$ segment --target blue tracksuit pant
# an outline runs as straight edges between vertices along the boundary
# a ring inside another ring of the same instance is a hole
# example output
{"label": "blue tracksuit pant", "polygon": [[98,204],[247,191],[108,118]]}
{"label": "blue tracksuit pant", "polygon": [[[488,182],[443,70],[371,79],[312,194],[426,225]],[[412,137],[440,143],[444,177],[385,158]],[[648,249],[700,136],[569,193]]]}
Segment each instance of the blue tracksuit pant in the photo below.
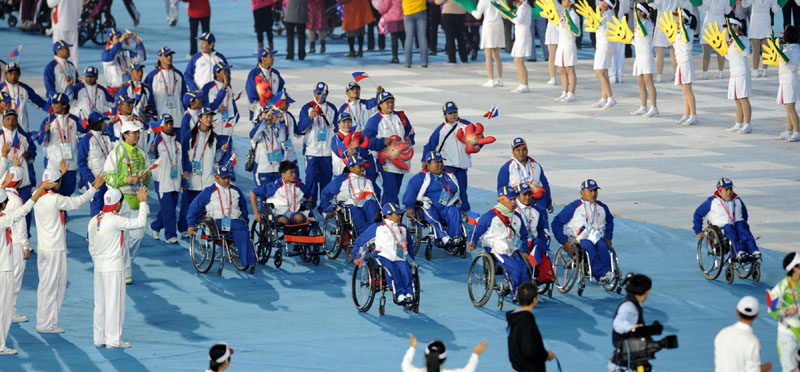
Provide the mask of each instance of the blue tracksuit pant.
{"label": "blue tracksuit pant", "polygon": [[159,182],[154,182],[156,193],[159,197],[160,205],[159,211],[155,219],[150,226],[151,230],[157,232],[163,229],[165,230],[164,239],[169,239],[177,236],[176,227],[176,210],[178,205],[179,195],[178,191],[172,192],[168,192],[161,195],[159,191]]}
{"label": "blue tracksuit pant", "polygon": [[381,175],[383,187],[383,192],[381,201],[381,205],[385,205],[385,204],[390,202],[399,205],[399,193],[403,178],[404,174],[386,172],[381,169],[380,173]]}
{"label": "blue tracksuit pant", "polygon": [[[461,233],[460,224],[461,216],[461,212],[456,206],[444,206],[437,203],[433,203],[430,209],[423,209],[424,216],[426,220],[434,228],[435,238],[442,238],[446,236],[452,238],[460,237]],[[441,221],[445,221],[447,225],[447,233],[444,232],[443,225]]]}
{"label": "blue tracksuit pant", "polygon": [[367,200],[362,207],[358,207],[351,205],[347,206],[350,212],[356,231],[360,234],[374,223],[374,218],[381,210],[377,202],[373,200]]}
{"label": "blue tracksuit pant", "polygon": [[509,256],[504,254],[496,255],[495,256],[499,265],[505,270],[511,283],[513,298],[516,298],[517,290],[521,284],[530,281],[528,270],[526,264],[520,255],[513,255]]}
{"label": "blue tracksuit pant", "polygon": [[280,178],[280,173],[278,172],[271,172],[267,173],[254,173],[255,177],[255,182],[257,186],[263,185],[271,183]]}
{"label": "blue tracksuit pant", "polygon": [[738,221],[733,224],[728,224],[721,227],[722,230],[726,238],[731,241],[735,251],[735,254],[739,252],[745,252],[749,254],[752,254],[759,251],[755,239],[743,221]]}
{"label": "blue tracksuit pant", "polygon": [[315,204],[319,201],[319,194],[324,187],[331,181],[333,172],[332,167],[332,158],[329,156],[325,157],[311,156],[306,156],[305,183],[309,190],[308,196],[310,196]]}
{"label": "blue tracksuit pant", "polygon": [[[389,270],[394,280],[392,284],[395,290],[395,295],[413,295],[412,280],[412,274],[411,267],[406,260],[391,261],[381,256],[377,256],[381,265]],[[387,276],[386,279],[388,283],[392,279]]]}
{"label": "blue tracksuit pant", "polygon": [[224,235],[231,234],[238,252],[240,264],[244,266],[253,266],[256,264],[255,257],[255,253],[249,237],[249,230],[247,225],[241,220],[237,218],[231,220],[231,228],[229,232],[222,232],[221,227],[221,219],[217,219],[215,220],[220,233]]}
{"label": "blue tracksuit pant", "polygon": [[445,166],[445,170],[453,173],[458,183],[459,189],[459,195],[461,203],[460,207],[462,211],[470,211],[470,204],[469,204],[467,191],[468,185],[467,170],[462,168],[458,168],[449,166]]}
{"label": "blue tracksuit pant", "polygon": [[580,244],[583,249],[587,250],[591,263],[592,273],[595,279],[599,279],[606,275],[611,269],[611,259],[608,246],[605,239],[601,238],[595,245],[589,239],[584,239],[580,240]]}
{"label": "blue tracksuit pant", "polygon": [[181,193],[180,208],[178,220],[178,232],[185,232],[188,230],[187,219],[186,219],[189,207],[191,203],[194,199],[201,191],[185,190]]}

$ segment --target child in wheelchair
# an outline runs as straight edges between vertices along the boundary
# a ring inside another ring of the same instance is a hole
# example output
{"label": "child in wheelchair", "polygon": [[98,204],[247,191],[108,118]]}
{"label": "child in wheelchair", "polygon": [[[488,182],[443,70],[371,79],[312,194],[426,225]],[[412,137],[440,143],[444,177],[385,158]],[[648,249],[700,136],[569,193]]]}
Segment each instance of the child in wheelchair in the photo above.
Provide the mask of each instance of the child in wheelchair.
{"label": "child in wheelchair", "polygon": [[546,216],[541,216],[537,209],[532,203],[532,189],[528,183],[521,183],[514,188],[517,194],[516,205],[516,212],[520,216],[523,223],[523,228],[527,231],[528,237],[527,243],[529,254],[522,253],[522,255],[528,262],[533,269],[538,284],[548,283],[553,281],[553,276],[552,265],[547,254],[549,250],[547,239],[547,235],[545,231],[547,223]]}
{"label": "child in wheelchair", "polygon": [[331,217],[334,213],[335,202],[340,201],[349,209],[356,233],[360,234],[370,226],[381,211],[378,201],[380,196],[377,192],[372,182],[365,175],[365,167],[366,161],[358,155],[353,155],[346,158],[346,166],[342,174],[335,177],[322,191],[320,207]]}
{"label": "child in wheelchair", "polygon": [[609,251],[609,247],[613,234],[613,218],[607,206],[603,203],[597,200],[599,187],[594,179],[588,179],[581,183],[580,199],[576,200],[564,207],[551,223],[552,231],[557,241],[565,246],[569,253],[573,247],[570,238],[577,240],[582,248],[588,252],[591,263],[591,273],[599,283],[608,283],[614,279],[614,274],[611,269],[611,257]]}
{"label": "child in wheelchair", "polygon": [[749,227],[747,210],[744,203],[733,190],[733,181],[727,178],[721,178],[717,183],[717,191],[695,210],[693,220],[693,229],[699,240],[703,238],[703,221],[707,219],[709,224],[718,227],[732,244],[737,260],[743,261],[760,259],[761,255]]}
{"label": "child in wheelchair", "polygon": [[[435,151],[427,151],[423,157],[426,168],[410,179],[407,185],[403,199],[409,217],[416,217],[415,206],[417,202],[422,202],[422,210],[425,220],[433,227],[437,246],[458,246],[461,242],[461,212],[459,208],[461,204],[458,181],[452,173],[444,171],[443,157]],[[440,221],[444,221],[447,226],[446,232]]]}
{"label": "child in wheelchair", "polygon": [[250,198],[251,204],[254,210],[254,217],[257,222],[261,220],[263,211],[261,211],[257,203],[257,198],[262,198],[273,205],[272,212],[275,215],[277,223],[282,225],[295,224],[299,224],[307,222],[309,210],[301,211],[303,204],[303,199],[308,200],[306,196],[307,190],[306,186],[297,178],[297,168],[296,164],[288,160],[280,161],[279,167],[280,179],[270,183],[262,184],[258,186],[250,192]]}
{"label": "child in wheelchair", "polygon": [[254,267],[256,263],[252,243],[249,237],[248,222],[248,211],[245,196],[237,186],[230,184],[230,180],[232,169],[224,165],[218,165],[215,169],[215,184],[204,189],[190,204],[187,215],[188,233],[193,236],[197,225],[204,217],[214,219],[221,235],[231,235],[238,252],[239,259],[242,265]]}
{"label": "child in wheelchair", "polygon": [[516,191],[511,186],[504,186],[498,189],[498,204],[480,217],[476,226],[471,235],[467,246],[468,250],[474,250],[478,241],[482,243],[485,250],[496,258],[497,263],[502,267],[511,283],[511,290],[513,301],[517,301],[516,297],[517,289],[521,284],[530,281],[530,278],[527,265],[521,253],[527,253],[528,232],[524,225],[520,214],[514,212],[517,196]]}
{"label": "child in wheelchair", "polygon": [[[354,244],[353,255],[353,262],[357,265],[362,265],[361,258],[370,241],[374,241],[376,257],[380,265],[386,268],[391,274],[393,281],[392,285],[397,302],[409,306],[414,300],[412,281],[412,269],[408,259],[413,260],[413,249],[409,250],[409,247],[413,247],[413,239],[407,228],[402,224],[403,210],[393,203],[388,203],[383,206],[382,211],[384,218],[382,222],[375,223],[365,230],[363,234],[359,235]],[[387,277],[387,281],[391,279]]]}

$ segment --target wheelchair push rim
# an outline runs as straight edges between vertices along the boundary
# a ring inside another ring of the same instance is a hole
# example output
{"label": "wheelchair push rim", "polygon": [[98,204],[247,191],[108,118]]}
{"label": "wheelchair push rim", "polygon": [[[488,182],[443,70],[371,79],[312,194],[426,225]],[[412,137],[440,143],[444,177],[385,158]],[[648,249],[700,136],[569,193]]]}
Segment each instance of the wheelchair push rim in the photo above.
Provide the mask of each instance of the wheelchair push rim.
{"label": "wheelchair push rim", "polygon": [[[569,292],[576,282],[579,274],[582,270],[579,254],[574,254],[566,251],[562,245],[556,252],[553,262],[554,280],[554,285],[561,293],[565,293]],[[573,249],[577,249],[579,248],[573,245]]]}
{"label": "wheelchair push rim", "polygon": [[618,256],[615,251],[613,247],[609,246],[609,254],[611,259],[613,278],[612,280],[606,283],[602,283],[603,288],[607,291],[614,291],[617,287],[621,279],[621,272],[619,267],[619,263]]}
{"label": "wheelchair push rim", "polygon": [[326,216],[323,221],[323,225],[322,225],[324,237],[324,250],[328,258],[334,260],[339,256],[342,250],[342,233],[339,227],[339,221],[334,217],[328,217]]}
{"label": "wheelchair push rim", "polygon": [[710,228],[706,228],[703,237],[698,241],[697,250],[697,261],[701,271],[701,273],[707,280],[715,280],[720,274],[722,270],[722,261],[723,257],[722,248],[720,242],[720,237],[717,231]]}
{"label": "wheelchair push rim", "polygon": [[207,223],[203,221],[198,224],[194,234],[191,238],[190,243],[190,255],[194,266],[197,271],[201,273],[207,273],[211,268],[215,259],[215,243],[210,239],[212,231]]}
{"label": "wheelchair push rim", "polygon": [[352,298],[357,309],[361,312],[365,312],[370,309],[374,300],[376,292],[376,284],[375,271],[372,262],[365,257],[362,260],[361,265],[356,265],[353,271],[351,283],[351,292]]}
{"label": "wheelchair push rim", "polygon": [[495,265],[493,259],[487,253],[483,252],[475,257],[470,267],[468,281],[468,293],[473,304],[480,307],[484,306],[489,300],[495,284]]}

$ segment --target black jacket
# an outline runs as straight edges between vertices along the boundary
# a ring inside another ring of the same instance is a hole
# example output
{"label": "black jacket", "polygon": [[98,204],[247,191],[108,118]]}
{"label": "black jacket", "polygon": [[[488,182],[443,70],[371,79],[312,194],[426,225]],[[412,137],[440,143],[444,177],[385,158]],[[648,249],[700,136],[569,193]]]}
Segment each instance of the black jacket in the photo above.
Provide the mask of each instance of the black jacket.
{"label": "black jacket", "polygon": [[545,364],[547,360],[548,354],[544,347],[542,337],[538,329],[535,318],[531,312],[521,309],[517,309],[506,314],[508,325],[508,349],[510,361],[514,370],[518,372],[543,372],[547,370]]}

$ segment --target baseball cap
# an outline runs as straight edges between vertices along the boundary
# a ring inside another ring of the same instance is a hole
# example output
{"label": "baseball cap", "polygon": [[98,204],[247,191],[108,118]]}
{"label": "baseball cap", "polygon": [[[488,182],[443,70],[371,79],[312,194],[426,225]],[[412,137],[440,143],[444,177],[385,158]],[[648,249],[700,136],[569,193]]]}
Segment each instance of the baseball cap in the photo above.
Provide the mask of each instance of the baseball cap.
{"label": "baseball cap", "polygon": [[208,115],[214,115],[216,114],[214,110],[212,110],[208,107],[204,107],[200,110],[199,115],[199,116]]}
{"label": "baseball cap", "polygon": [[357,155],[353,155],[347,158],[347,164],[345,164],[349,167],[355,165],[360,165],[366,163],[366,160]]}
{"label": "baseball cap", "polygon": [[229,177],[231,174],[231,169],[228,167],[224,165],[217,165],[215,168],[215,174],[213,174],[217,177]]}
{"label": "baseball cap", "polygon": [[731,187],[733,187],[733,183],[731,179],[722,177],[724,178],[720,178],[716,185],[717,189],[723,189]]}
{"label": "baseball cap", "polygon": [[341,122],[347,120],[353,121],[352,120],[352,118],[350,114],[346,112],[342,112],[339,117],[339,121]]}
{"label": "baseball cap", "polygon": [[137,121],[124,121],[121,127],[121,133],[130,132],[134,132],[138,131],[142,129],[142,125]]}
{"label": "baseball cap", "polygon": [[515,190],[518,195],[523,193],[526,192],[531,192],[532,190],[529,184],[525,182],[524,182],[522,183],[521,183],[515,187]]}
{"label": "baseball cap", "polygon": [[57,93],[52,96],[51,101],[53,103],[59,103],[68,104],[70,100],[68,96],[65,94],[61,93]]}
{"label": "baseball cap", "polygon": [[144,65],[140,63],[131,63],[129,66],[129,71],[135,71],[133,70],[143,69]]}
{"label": "baseball cap", "polygon": [[378,94],[378,103],[381,103],[391,98],[393,99],[395,97],[390,93],[385,91]]}
{"label": "baseball cap", "polygon": [[11,100],[11,99],[8,93],[7,93],[0,91],[0,102],[10,102]]}
{"label": "baseball cap", "polygon": [[458,111],[458,108],[455,103],[451,101],[447,101],[443,106],[443,114],[447,114]]}
{"label": "baseball cap", "polygon": [[220,63],[216,63],[213,68],[213,72],[216,74],[218,72],[222,70],[230,70],[231,66],[226,64]]}
{"label": "baseball cap", "polygon": [[352,89],[357,87],[360,88],[360,85],[356,82],[349,82],[346,87],[346,91],[348,91]]}
{"label": "baseball cap", "polygon": [[403,211],[396,204],[389,202],[384,205],[382,209],[382,213],[383,215],[396,214],[401,214]]}
{"label": "baseball cap", "polygon": [[59,170],[57,170],[50,168],[46,168],[42,175],[42,182],[47,181],[54,182],[58,181],[61,177],[61,174]]}
{"label": "baseball cap", "polygon": [[596,189],[600,189],[595,180],[592,179],[588,179],[581,183],[581,190],[587,189],[590,190]]}
{"label": "baseball cap", "polygon": [[514,188],[509,186],[504,186],[499,188],[498,189],[498,197],[504,196],[508,198],[516,198],[517,194]]}
{"label": "baseball cap", "polygon": [[9,62],[6,69],[7,72],[14,71],[20,71],[20,66],[18,63],[14,62]]}
{"label": "baseball cap", "polygon": [[171,114],[167,113],[165,113],[160,116],[160,119],[162,123],[169,122],[174,122],[174,120]]}
{"label": "baseball cap", "polygon": [[107,38],[111,38],[113,36],[118,36],[122,34],[116,29],[114,28],[110,28],[107,34]]}
{"label": "baseball cap", "polygon": [[258,50],[257,58],[260,60],[262,58],[268,55],[273,55],[277,54],[277,51],[274,49],[264,48],[262,48]]}
{"label": "baseball cap", "polygon": [[515,137],[512,143],[512,149],[517,147],[518,146],[522,145],[526,147],[527,147],[526,141],[522,138],[521,137],[517,137],[516,139]]}
{"label": "baseball cap", "polygon": [[165,47],[160,48],[158,54],[160,56],[166,56],[171,55],[176,53],[171,49],[169,47],[163,46]]}
{"label": "baseball cap", "polygon": [[96,123],[105,119],[105,116],[101,113],[94,111],[89,114],[87,120],[90,125]]}
{"label": "baseball cap", "polygon": [[9,108],[5,110],[2,113],[3,116],[15,115],[16,116],[18,115],[16,111],[16,110]]}
{"label": "baseball cap", "polygon": [[430,161],[443,161],[442,155],[437,152],[433,151],[429,151],[424,153],[423,157],[423,161],[427,162]]}
{"label": "baseball cap", "polygon": [[60,49],[65,48],[69,48],[73,46],[72,44],[69,44],[62,40],[60,40],[53,43],[53,50],[54,52]]}
{"label": "baseball cap", "polygon": [[19,181],[23,179],[23,174],[24,170],[20,167],[16,166],[12,166],[8,171],[11,175],[12,176],[11,180],[12,182],[17,181]]}
{"label": "baseball cap", "polygon": [[751,296],[745,296],[738,302],[737,306],[737,310],[740,314],[751,317],[759,314],[759,302],[755,297]]}
{"label": "baseball cap", "polygon": [[326,92],[328,91],[328,87],[326,83],[322,82],[318,82],[315,86],[314,91],[315,94]]}
{"label": "baseball cap", "polygon": [[196,39],[206,41],[211,43],[215,43],[215,39],[214,34],[210,33],[211,32],[207,32],[202,34]]}
{"label": "baseball cap", "polygon": [[84,69],[84,75],[87,76],[92,76],[97,77],[98,75],[98,71],[96,67],[92,66],[89,66]]}
{"label": "baseball cap", "polygon": [[187,107],[188,108],[193,100],[196,99],[202,99],[203,96],[202,91],[197,91],[193,92],[188,92],[184,94],[183,99],[183,105]]}
{"label": "baseball cap", "polygon": [[118,189],[112,188],[108,188],[108,190],[104,193],[103,198],[104,205],[116,205],[122,198],[122,194]]}

